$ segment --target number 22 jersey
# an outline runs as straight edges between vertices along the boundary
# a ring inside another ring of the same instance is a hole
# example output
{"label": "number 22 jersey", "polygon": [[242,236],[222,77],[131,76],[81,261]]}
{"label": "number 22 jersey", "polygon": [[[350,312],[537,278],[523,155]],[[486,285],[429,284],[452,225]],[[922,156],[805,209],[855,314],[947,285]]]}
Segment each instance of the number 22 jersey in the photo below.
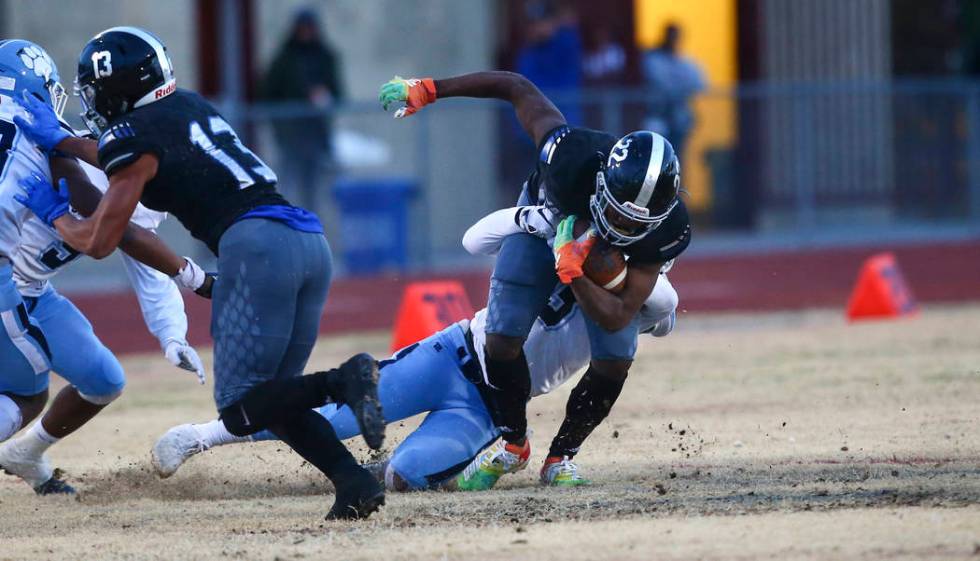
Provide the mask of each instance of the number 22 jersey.
{"label": "number 22 jersey", "polygon": [[188,229],[192,236],[203,242],[217,255],[220,237],[228,227],[243,215],[259,207],[290,205],[276,190],[277,177],[274,172],[242,143],[235,132],[210,103],[197,94],[186,90],[179,90],[165,98],[122,115],[111,122],[99,139],[99,161],[106,174],[110,177],[145,154],[152,154],[159,159],[157,175],[144,186],[141,203],[151,209],[172,214]]}

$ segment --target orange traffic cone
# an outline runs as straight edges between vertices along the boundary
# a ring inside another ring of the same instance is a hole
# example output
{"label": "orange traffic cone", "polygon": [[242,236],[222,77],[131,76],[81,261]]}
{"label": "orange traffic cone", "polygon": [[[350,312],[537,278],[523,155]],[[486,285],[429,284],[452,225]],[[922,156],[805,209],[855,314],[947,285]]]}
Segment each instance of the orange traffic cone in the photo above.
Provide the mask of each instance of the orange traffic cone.
{"label": "orange traffic cone", "polygon": [[917,305],[892,253],[881,253],[872,256],[865,261],[860,271],[858,280],[849,300],[847,316],[850,321],[865,319],[897,317],[917,312]]}
{"label": "orange traffic cone", "polygon": [[456,281],[432,281],[411,283],[405,289],[395,322],[392,345],[393,352],[419,341],[459,320],[471,318],[474,312],[468,297],[461,284]]}

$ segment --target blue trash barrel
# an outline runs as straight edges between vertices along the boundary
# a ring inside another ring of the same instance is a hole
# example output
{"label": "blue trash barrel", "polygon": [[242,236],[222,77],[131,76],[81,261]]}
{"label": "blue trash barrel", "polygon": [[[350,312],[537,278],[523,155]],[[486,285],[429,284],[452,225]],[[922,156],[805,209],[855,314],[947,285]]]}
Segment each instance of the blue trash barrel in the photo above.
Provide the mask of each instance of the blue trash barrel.
{"label": "blue trash barrel", "polygon": [[333,195],[338,205],[343,256],[347,271],[353,275],[367,275],[389,269],[406,270],[408,263],[408,215],[410,201],[417,191],[417,186],[413,180],[399,178],[381,179],[340,179],[333,184]]}

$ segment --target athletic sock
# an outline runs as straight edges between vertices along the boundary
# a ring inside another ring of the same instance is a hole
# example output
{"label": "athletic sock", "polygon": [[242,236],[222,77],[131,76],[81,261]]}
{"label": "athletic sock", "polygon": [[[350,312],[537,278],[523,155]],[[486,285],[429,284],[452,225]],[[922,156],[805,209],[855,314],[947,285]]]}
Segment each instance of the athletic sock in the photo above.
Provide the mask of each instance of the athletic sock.
{"label": "athletic sock", "polygon": [[548,455],[550,457],[574,457],[585,440],[610,412],[624,385],[626,379],[618,380],[599,375],[590,367],[571,393],[567,403],[565,418],[556,436],[553,440]]}
{"label": "athletic sock", "polygon": [[194,424],[193,426],[198,432],[208,448],[233,443],[248,442],[254,439],[250,436],[236,436],[231,434],[220,420],[214,420],[209,422],[201,424]]}
{"label": "athletic sock", "polygon": [[502,437],[507,442],[513,444],[523,444],[526,438],[527,428],[526,409],[531,387],[530,372],[523,350],[517,358],[509,360],[502,360],[486,357],[487,380],[494,386],[489,393],[494,403],[491,409],[491,414],[496,425],[501,428]]}
{"label": "athletic sock", "polygon": [[338,489],[343,485],[348,474],[361,469],[349,450],[342,444],[329,421],[313,410],[306,410],[269,429],[302,457],[313,465],[328,477]]}
{"label": "athletic sock", "polygon": [[25,451],[37,457],[42,456],[46,450],[59,441],[61,439],[50,435],[43,427],[42,421],[37,421],[20,437],[17,440],[19,446]]}

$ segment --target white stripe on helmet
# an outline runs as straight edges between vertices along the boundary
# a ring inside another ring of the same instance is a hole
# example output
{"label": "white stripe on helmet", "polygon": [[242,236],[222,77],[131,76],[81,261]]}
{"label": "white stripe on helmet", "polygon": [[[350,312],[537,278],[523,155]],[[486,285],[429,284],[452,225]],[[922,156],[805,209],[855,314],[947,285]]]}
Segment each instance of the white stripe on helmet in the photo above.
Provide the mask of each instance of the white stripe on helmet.
{"label": "white stripe on helmet", "polygon": [[166,96],[173,92],[176,88],[171,61],[162,42],[151,34],[139,28],[127,26],[109,28],[98,35],[113,32],[121,32],[130,34],[139,38],[151,46],[155,52],[160,65],[164,80],[164,84],[155,90],[150,92],[134,104],[134,108],[139,107]]}
{"label": "white stripe on helmet", "polygon": [[645,132],[651,136],[651,153],[643,185],[634,203],[641,207],[646,208],[653,194],[660,175],[662,165],[665,152],[665,145],[664,138],[660,135],[655,134],[651,132]]}

